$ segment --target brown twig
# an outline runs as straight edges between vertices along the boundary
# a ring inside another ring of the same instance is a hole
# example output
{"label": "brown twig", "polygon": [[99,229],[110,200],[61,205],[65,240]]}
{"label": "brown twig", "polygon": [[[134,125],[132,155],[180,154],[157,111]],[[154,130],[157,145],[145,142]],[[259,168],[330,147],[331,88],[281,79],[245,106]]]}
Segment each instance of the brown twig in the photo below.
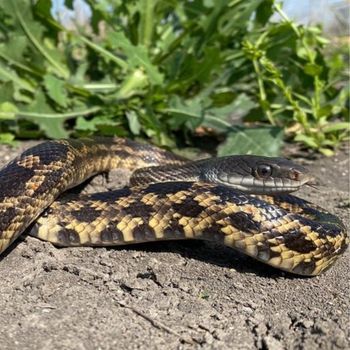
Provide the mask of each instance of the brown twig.
{"label": "brown twig", "polygon": [[149,322],[155,327],[162,330],[166,331],[168,333],[176,336],[183,342],[190,344],[199,343],[192,338],[184,337],[170,328],[161,322],[156,320],[155,320],[141,311],[120,301],[116,300],[115,300],[120,306],[129,309]]}

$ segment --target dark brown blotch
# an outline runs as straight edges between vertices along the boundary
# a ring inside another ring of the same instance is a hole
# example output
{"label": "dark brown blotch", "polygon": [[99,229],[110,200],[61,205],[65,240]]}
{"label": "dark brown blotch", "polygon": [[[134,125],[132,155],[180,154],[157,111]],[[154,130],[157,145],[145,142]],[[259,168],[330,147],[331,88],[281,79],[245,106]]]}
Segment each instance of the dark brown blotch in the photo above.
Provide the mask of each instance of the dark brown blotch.
{"label": "dark brown blotch", "polygon": [[305,254],[305,253],[309,253],[315,250],[317,247],[313,241],[309,240],[307,240],[305,235],[298,230],[294,229],[293,229],[283,234],[283,239],[284,243],[287,248],[297,252]]}
{"label": "dark brown blotch", "polygon": [[69,150],[69,146],[65,144],[55,141],[48,141],[43,143],[42,143],[31,148],[23,152],[20,158],[24,158],[30,156],[38,156],[40,159],[40,167],[48,165],[54,162],[60,161],[64,162],[66,160]]}
{"label": "dark brown blotch", "polygon": [[54,188],[58,187],[61,191],[62,185],[65,182],[62,179],[66,170],[62,168],[60,169],[52,171],[50,174],[47,174],[43,182],[38,187],[34,192],[38,195],[43,194],[51,191],[53,187]]}
{"label": "dark brown blotch", "polygon": [[134,155],[127,151],[122,149],[118,149],[118,151],[116,151],[117,156],[124,160],[129,158],[133,158],[134,156]]}
{"label": "dark brown blotch", "polygon": [[147,224],[144,223],[134,228],[133,235],[135,241],[138,242],[150,241],[154,241],[156,240],[155,235],[155,233],[152,227],[151,227]]}
{"label": "dark brown blotch", "polygon": [[6,197],[17,197],[24,194],[26,190],[26,184],[34,177],[35,173],[34,169],[32,167],[31,169],[22,167],[15,163],[11,163],[1,170],[0,175],[1,190],[0,193],[0,202],[4,201]]}
{"label": "dark brown blotch", "polygon": [[151,184],[144,189],[143,193],[147,194],[148,193],[153,193],[157,194],[160,198],[164,197],[169,194],[173,194],[177,192],[190,190],[192,188],[193,184],[192,182],[172,182],[168,183],[159,183]]}
{"label": "dark brown blotch", "polygon": [[127,197],[129,197],[132,193],[131,189],[128,187],[127,187],[120,189],[106,192],[96,193],[88,195],[88,198],[92,201],[100,201],[110,203],[115,203],[121,198],[123,198],[123,200]]}
{"label": "dark brown blotch", "polygon": [[294,273],[304,275],[311,275],[314,271],[316,267],[316,262],[313,260],[309,261],[311,262],[307,262],[303,261],[296,266],[293,270]]}
{"label": "dark brown blotch", "polygon": [[244,232],[253,233],[259,231],[261,227],[261,223],[253,219],[253,215],[242,211],[241,211],[229,215],[230,222],[232,226],[233,226],[239,230]]}
{"label": "dark brown blotch", "polygon": [[204,208],[204,207],[200,206],[198,202],[196,201],[191,197],[187,197],[185,200],[180,203],[173,203],[172,205],[172,209],[173,207],[174,211],[183,216],[192,217],[198,217],[202,212]]}
{"label": "dark brown blotch", "polygon": [[79,234],[75,231],[71,229],[63,229],[58,233],[57,238],[57,242],[52,242],[55,244],[63,246],[78,245],[80,244],[80,239]]}
{"label": "dark brown blotch", "polygon": [[3,210],[1,210],[0,213],[1,217],[0,218],[0,238],[2,238],[3,233],[8,229],[10,224],[14,221],[14,219],[18,214],[18,209],[15,207],[10,207]]}
{"label": "dark brown blotch", "polygon": [[96,208],[86,205],[79,209],[70,211],[70,214],[73,218],[81,222],[92,222],[94,221],[101,216],[101,211],[96,210]]}
{"label": "dark brown blotch", "polygon": [[168,224],[164,229],[164,238],[167,239],[181,239],[185,238],[185,233],[182,225],[179,224],[178,221],[174,220],[170,220]]}
{"label": "dark brown blotch", "polygon": [[217,196],[216,202],[219,204],[225,204],[228,202],[232,202],[236,204],[237,205],[242,205],[246,204],[249,200],[255,200],[251,197],[250,197],[246,194],[238,190],[228,187],[220,185],[216,185],[211,188],[210,191],[213,195]]}
{"label": "dark brown blotch", "polygon": [[225,235],[221,230],[223,226],[220,225],[214,222],[210,226],[203,229],[202,231],[201,238],[205,240],[219,242],[224,242]]}
{"label": "dark brown blotch", "polygon": [[151,205],[144,204],[143,202],[135,202],[130,204],[128,207],[124,207],[123,210],[123,215],[130,215],[134,217],[140,217],[145,219],[146,220],[155,212],[154,207]]}
{"label": "dark brown blotch", "polygon": [[121,231],[115,226],[110,225],[100,232],[100,238],[102,243],[123,243],[124,241],[123,235]]}
{"label": "dark brown blotch", "polygon": [[322,217],[317,217],[317,221],[308,219],[303,217],[299,215],[295,215],[296,219],[299,221],[302,226],[309,226],[311,231],[316,231],[319,237],[327,239],[327,236],[334,237],[338,237],[342,232],[346,230],[343,224],[339,219],[328,213],[322,213]]}
{"label": "dark brown blotch", "polygon": [[344,237],[342,238],[344,238],[341,244],[341,247],[338,249],[337,254],[337,255],[341,255],[345,252],[349,245],[349,241]]}

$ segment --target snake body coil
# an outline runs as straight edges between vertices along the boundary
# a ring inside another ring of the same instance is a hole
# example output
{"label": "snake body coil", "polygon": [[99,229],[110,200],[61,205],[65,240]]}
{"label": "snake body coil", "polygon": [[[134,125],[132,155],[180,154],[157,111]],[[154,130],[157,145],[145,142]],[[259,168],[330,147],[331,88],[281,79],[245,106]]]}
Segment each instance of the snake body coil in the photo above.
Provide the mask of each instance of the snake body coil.
{"label": "snake body coil", "polygon": [[39,218],[29,233],[35,236],[61,246],[76,246],[85,245],[100,246],[128,244],[159,240],[198,239],[217,241],[236,249],[273,266],[293,273],[305,275],[317,275],[330,266],[346,250],[347,242],[345,228],[338,218],[303,200],[289,195],[265,196],[253,196],[221,184],[203,182],[202,178],[181,177],[178,182],[171,178],[168,182],[139,185],[110,192],[78,197],[68,196],[58,201],[54,200],[64,191],[82,182],[92,175],[118,167],[127,168],[131,170],[164,164],[189,166],[185,159],[149,145],[143,145],[124,139],[78,140],[50,141],[27,150],[3,168],[0,172],[0,252],[5,250],[32,222]]}

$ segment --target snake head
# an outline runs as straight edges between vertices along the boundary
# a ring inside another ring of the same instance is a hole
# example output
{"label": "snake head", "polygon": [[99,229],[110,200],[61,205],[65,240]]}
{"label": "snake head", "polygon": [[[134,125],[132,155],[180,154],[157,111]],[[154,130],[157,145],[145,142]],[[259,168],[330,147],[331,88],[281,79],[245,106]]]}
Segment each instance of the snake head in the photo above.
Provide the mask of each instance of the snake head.
{"label": "snake head", "polygon": [[283,158],[246,155],[240,155],[238,156],[232,156],[217,158],[215,160],[215,166],[207,169],[207,179],[211,181],[223,184],[243,191],[248,193],[261,194],[273,194],[288,193],[296,191],[304,185],[316,185],[315,179],[305,167],[299,165],[288,159]]}

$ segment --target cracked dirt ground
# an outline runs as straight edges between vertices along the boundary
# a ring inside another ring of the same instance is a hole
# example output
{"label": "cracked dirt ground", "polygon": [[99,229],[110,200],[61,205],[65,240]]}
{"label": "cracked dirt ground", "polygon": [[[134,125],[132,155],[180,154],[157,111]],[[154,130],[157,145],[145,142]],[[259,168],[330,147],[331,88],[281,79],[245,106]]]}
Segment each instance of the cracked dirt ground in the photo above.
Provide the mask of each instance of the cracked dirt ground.
{"label": "cracked dirt ground", "polygon": [[[0,258],[0,349],[237,349],[350,349],[349,318],[349,250],[326,274],[313,278],[298,278],[261,264],[230,249],[215,244],[191,241],[163,242],[118,248],[56,248],[48,243],[24,235]],[[310,188],[303,191],[300,195],[340,216],[349,229],[349,149],[344,149],[332,158],[320,158],[306,163],[318,175],[324,185],[317,190]],[[0,146],[0,159],[3,164],[32,143],[26,142],[17,149],[11,149],[5,146]],[[100,176],[93,181],[95,189],[114,186],[113,175],[106,184],[106,177]]]}

